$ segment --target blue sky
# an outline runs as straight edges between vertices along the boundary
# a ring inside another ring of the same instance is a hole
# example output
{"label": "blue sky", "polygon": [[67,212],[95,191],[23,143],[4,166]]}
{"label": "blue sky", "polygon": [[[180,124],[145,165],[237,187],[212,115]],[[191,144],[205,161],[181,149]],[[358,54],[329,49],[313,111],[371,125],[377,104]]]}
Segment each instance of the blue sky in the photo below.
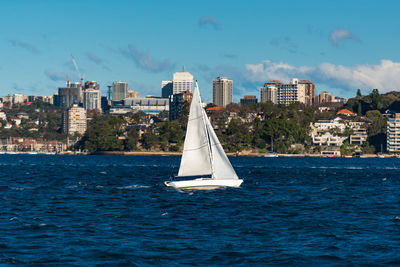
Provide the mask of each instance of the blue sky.
{"label": "blue sky", "polygon": [[212,79],[222,75],[234,80],[234,101],[246,94],[255,94],[259,98],[259,88],[269,79],[281,79],[285,81],[292,77],[315,81],[317,92],[328,91],[340,96],[352,97],[359,87],[366,94],[376,87],[382,92],[398,90],[400,82],[400,43],[398,11],[400,3],[393,1],[287,1],[128,1],[116,0],[112,1],[72,0],[67,1],[29,0],[0,0],[0,95],[15,93],[50,95],[63,85],[68,74],[74,82],[80,80],[72,65],[70,54],[73,54],[85,79],[99,81],[103,93],[113,80],[127,81],[130,89],[140,92],[141,96],[152,94],[159,97],[161,80],[170,80],[174,72],[182,70],[182,65],[198,79],[204,101],[212,101]]}

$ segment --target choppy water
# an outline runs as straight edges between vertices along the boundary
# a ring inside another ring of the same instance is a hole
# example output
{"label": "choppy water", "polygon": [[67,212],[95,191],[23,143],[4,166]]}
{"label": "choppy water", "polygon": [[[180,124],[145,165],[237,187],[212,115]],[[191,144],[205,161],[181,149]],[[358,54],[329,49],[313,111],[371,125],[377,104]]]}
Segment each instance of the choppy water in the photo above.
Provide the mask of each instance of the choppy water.
{"label": "choppy water", "polygon": [[13,155],[0,155],[0,265],[16,264],[37,265],[101,265],[105,266],[122,265],[146,266],[151,265],[239,265],[243,266],[288,265],[350,265],[366,264],[381,265],[400,264],[400,159],[335,159],[313,158],[230,158],[238,174],[245,181],[241,189],[229,189],[179,192],[164,186],[162,182],[177,171],[180,157],[69,156]]}

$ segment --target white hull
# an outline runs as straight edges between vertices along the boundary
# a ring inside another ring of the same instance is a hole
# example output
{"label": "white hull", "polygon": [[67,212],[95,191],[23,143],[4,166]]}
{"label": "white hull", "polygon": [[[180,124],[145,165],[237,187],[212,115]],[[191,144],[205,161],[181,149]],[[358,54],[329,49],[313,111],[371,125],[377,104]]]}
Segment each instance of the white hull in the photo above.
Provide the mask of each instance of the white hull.
{"label": "white hull", "polygon": [[171,187],[183,189],[213,189],[223,187],[236,187],[234,188],[240,187],[243,181],[242,179],[219,179],[221,180],[215,179],[200,178],[198,179],[193,180],[177,181],[166,181],[164,182],[166,186]]}

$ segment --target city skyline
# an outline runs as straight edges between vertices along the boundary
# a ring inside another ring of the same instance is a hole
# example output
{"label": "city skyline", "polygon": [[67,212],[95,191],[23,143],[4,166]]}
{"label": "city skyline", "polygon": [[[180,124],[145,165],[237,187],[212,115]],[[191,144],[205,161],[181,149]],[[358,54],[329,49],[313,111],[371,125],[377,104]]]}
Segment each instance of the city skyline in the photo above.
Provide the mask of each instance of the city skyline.
{"label": "city skyline", "polygon": [[60,87],[64,87],[68,75],[73,82],[80,81],[69,55],[73,54],[85,79],[99,81],[103,95],[111,83],[119,80],[128,82],[129,88],[146,95],[161,96],[160,81],[171,79],[172,74],[181,70],[182,66],[199,81],[204,101],[212,102],[212,80],[219,76],[225,76],[234,81],[233,99],[236,103],[244,95],[259,95],[259,90],[267,80],[278,79],[286,81],[293,77],[310,80],[316,84],[316,94],[326,90],[338,96],[349,97],[354,96],[358,87],[364,93],[369,93],[374,87],[383,92],[395,90],[400,82],[400,58],[396,53],[400,40],[396,36],[398,23],[395,13],[399,4],[394,1],[379,2],[375,1],[338,1],[330,3],[311,1],[294,2],[290,1],[270,2],[259,1],[232,3],[227,1],[203,1],[201,5],[179,1],[140,3],[121,1],[37,1],[6,1],[0,2],[0,21],[4,28],[0,43],[0,89],[2,95],[17,93],[43,95],[52,95]]}

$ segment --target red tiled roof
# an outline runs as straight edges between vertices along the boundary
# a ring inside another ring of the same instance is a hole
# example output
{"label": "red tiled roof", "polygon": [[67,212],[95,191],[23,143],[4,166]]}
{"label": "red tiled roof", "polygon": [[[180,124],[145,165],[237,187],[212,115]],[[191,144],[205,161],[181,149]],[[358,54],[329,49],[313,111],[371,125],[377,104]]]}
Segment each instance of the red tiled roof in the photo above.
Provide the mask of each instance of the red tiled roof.
{"label": "red tiled roof", "polygon": [[339,111],[338,110],[337,114],[345,114],[343,115],[349,114],[354,115],[355,113],[347,109],[343,109]]}
{"label": "red tiled roof", "polygon": [[223,108],[220,106],[214,106],[216,107],[211,107],[206,109],[206,111],[221,111]]}

